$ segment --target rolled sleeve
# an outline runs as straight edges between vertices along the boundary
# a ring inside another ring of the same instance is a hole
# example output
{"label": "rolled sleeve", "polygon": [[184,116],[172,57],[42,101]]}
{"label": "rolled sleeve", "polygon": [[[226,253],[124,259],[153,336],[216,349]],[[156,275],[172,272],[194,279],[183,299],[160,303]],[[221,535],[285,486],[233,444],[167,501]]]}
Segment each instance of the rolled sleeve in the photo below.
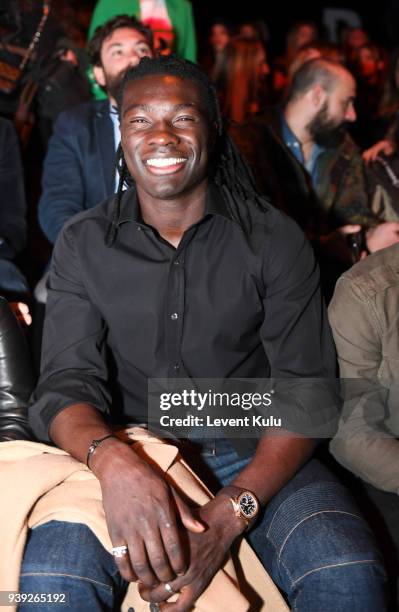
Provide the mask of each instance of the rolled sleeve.
{"label": "rolled sleeve", "polygon": [[82,279],[84,266],[73,237],[73,226],[69,226],[61,233],[53,254],[48,284],[48,298],[44,328],[42,353],[41,374],[37,388],[33,395],[33,403],[30,410],[30,422],[35,435],[41,440],[49,440],[48,432],[52,419],[64,408],[77,403],[89,403],[102,412],[109,412],[110,402],[110,395],[107,383],[107,371],[105,355],[105,347],[106,325],[101,315],[88,296]]}

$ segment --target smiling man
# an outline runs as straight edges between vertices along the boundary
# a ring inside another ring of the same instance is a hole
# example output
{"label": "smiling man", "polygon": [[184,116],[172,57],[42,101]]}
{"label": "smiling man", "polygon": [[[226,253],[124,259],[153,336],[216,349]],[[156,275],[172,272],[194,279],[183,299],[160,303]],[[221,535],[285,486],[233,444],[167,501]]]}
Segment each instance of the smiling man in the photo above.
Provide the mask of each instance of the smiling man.
{"label": "smiling man", "polygon": [[[90,467],[100,481],[106,520],[113,545],[114,560],[82,524],[52,522],[32,530],[22,566],[21,591],[54,592],[67,574],[71,605],[84,598],[86,610],[112,610],[128,582],[139,579],[142,595],[170,612],[188,611],[216,574],[233,542],[249,527],[248,537],[257,554],[296,610],[383,610],[383,571],[367,528],[344,489],[320,463],[310,459],[315,442],[291,435],[242,441],[234,446],[227,440],[202,441],[200,458],[219,483],[215,498],[195,512],[188,507],[171,484],[112,433],[114,424],[146,422],[148,378],[334,377],[335,354],[320,294],[318,273],[310,246],[295,223],[280,213],[258,194],[246,168],[222,126],[215,93],[205,75],[191,62],[165,57],[145,60],[127,74],[120,107],[122,147],[119,151],[120,185],[117,196],[75,218],[65,227],[55,248],[49,283],[41,377],[31,411],[31,423],[39,439],[50,440]],[[50,561],[41,552],[57,540],[58,557]],[[164,604],[172,593],[179,593],[177,602]],[[124,182],[132,187],[122,192]]]}

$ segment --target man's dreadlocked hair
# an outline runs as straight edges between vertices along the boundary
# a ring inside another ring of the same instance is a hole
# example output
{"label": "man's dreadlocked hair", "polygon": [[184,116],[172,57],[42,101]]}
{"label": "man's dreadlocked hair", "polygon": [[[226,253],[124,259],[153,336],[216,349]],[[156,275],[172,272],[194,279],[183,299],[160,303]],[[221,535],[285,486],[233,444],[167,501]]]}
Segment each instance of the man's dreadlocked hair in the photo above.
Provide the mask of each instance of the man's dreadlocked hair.
{"label": "man's dreadlocked hair", "polygon": [[[216,91],[206,75],[197,65],[189,61],[173,55],[152,58],[144,57],[137,66],[130,69],[126,74],[121,87],[118,98],[119,113],[121,113],[123,93],[127,83],[151,75],[167,75],[193,81],[200,86],[204,95],[209,115],[210,123],[217,126],[217,140],[213,154],[213,180],[221,189],[225,198],[226,205],[231,215],[241,226],[244,232],[250,233],[252,228],[250,218],[249,206],[253,205],[265,212],[271,208],[267,199],[258,192],[251,172],[226,130],[221,117]],[[133,186],[135,183],[129,172],[120,143],[117,152],[116,166],[119,173],[119,183],[111,222],[107,231],[106,240],[107,246],[112,246],[115,240],[120,216],[123,185]]]}

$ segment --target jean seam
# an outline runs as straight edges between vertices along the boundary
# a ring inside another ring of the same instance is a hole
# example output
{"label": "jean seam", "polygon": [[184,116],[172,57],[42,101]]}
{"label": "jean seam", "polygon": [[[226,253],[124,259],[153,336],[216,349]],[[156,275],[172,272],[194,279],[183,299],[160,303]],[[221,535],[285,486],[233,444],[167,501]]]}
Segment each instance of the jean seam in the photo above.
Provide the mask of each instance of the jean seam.
{"label": "jean seam", "polygon": [[286,572],[289,579],[291,583],[291,588],[293,584],[293,579],[290,572],[285,564],[282,559],[279,558],[278,560],[279,564],[281,564]]}
{"label": "jean seam", "polygon": [[311,518],[320,514],[333,513],[343,514],[351,516],[359,520],[363,520],[357,515],[346,511],[338,510],[320,510],[300,520],[289,532],[283,542],[281,546],[278,555],[279,562],[280,561],[283,550],[286,545],[288,540],[294,531],[303,523]]}
{"label": "jean seam", "polygon": [[337,567],[344,567],[350,565],[364,564],[368,563],[377,564],[379,563],[374,559],[365,559],[363,560],[351,561],[333,564],[323,566],[310,570],[298,578],[292,583],[292,587],[301,580],[311,574],[325,569],[329,569]]}
{"label": "jean seam", "polygon": [[113,594],[113,588],[112,586],[90,578],[72,574],[52,572],[22,572],[19,577],[36,576],[49,576],[66,577],[84,581],[96,584],[106,588]]}
{"label": "jean seam", "polygon": [[[278,553],[277,548],[274,542],[269,538],[268,538],[266,534],[266,539],[268,539],[269,543],[273,548],[278,559],[278,562],[281,564],[285,571],[288,577],[290,582],[292,583],[293,579],[289,570],[285,564],[283,560],[278,558]],[[248,538],[248,543],[252,546],[252,545],[249,539]]]}

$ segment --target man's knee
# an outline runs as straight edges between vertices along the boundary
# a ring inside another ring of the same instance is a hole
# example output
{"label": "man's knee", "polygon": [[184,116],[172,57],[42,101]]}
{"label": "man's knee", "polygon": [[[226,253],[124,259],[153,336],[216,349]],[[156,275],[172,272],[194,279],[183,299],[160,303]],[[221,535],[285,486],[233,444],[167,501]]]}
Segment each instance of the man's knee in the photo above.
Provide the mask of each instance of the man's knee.
{"label": "man's knee", "polygon": [[292,560],[297,565],[319,564],[320,566],[332,564],[349,563],[360,561],[379,561],[379,555],[370,529],[344,487],[339,482],[327,481],[310,484],[298,490],[283,502],[275,512],[267,530],[267,537],[275,548],[279,560]]}
{"label": "man's knee", "polygon": [[[311,601],[317,592],[317,601],[327,601],[329,597],[335,599],[335,610],[341,610],[349,601],[351,606],[357,601],[383,604],[384,595],[385,571],[371,531],[344,487],[336,481],[323,481],[307,485],[290,496],[277,508],[268,526],[267,538],[274,548],[279,572],[285,576],[285,583],[289,590],[299,609],[307,609],[303,605],[299,606],[300,599]],[[363,591],[368,597],[358,596]],[[373,609],[367,604],[366,610]],[[323,599],[323,592],[327,595]]]}
{"label": "man's knee", "polygon": [[86,525],[74,523],[52,521],[32,530],[29,535],[21,568],[20,585],[30,582],[55,584],[55,581],[61,582],[65,579],[69,584],[72,579],[88,586],[93,585],[112,593],[113,587],[113,578],[117,573],[112,557],[104,548],[94,534]]}

